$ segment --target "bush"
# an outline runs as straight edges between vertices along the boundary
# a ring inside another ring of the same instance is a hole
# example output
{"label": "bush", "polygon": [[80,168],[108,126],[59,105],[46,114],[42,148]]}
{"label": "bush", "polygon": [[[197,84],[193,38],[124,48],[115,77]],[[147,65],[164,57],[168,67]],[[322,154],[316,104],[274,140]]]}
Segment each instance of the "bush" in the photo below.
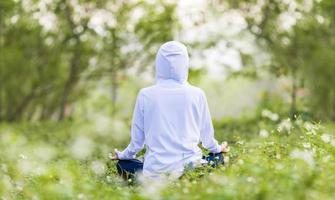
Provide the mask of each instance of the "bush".
{"label": "bush", "polygon": [[335,194],[335,161],[335,137],[320,125],[299,119],[294,122],[284,119],[272,120],[267,117],[272,115],[265,115],[257,119],[224,119],[219,122],[215,122],[216,134],[220,139],[235,140],[231,145],[231,152],[225,157],[226,165],[216,169],[206,167],[187,172],[182,178],[171,182],[148,183],[142,186],[138,184],[131,184],[134,180],[123,181],[117,176],[115,168],[115,161],[109,161],[107,155],[115,146],[125,146],[124,142],[109,139],[111,135],[102,135],[95,132],[97,125],[82,122],[72,123],[4,124],[0,125],[0,198],[5,199],[160,199],[289,199],[332,199]]}

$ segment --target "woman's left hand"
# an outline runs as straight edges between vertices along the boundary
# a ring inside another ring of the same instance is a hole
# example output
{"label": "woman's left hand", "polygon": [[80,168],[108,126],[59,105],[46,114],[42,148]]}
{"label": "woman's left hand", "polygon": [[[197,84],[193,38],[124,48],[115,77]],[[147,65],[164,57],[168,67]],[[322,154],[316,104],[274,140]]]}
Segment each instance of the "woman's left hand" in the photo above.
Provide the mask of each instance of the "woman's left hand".
{"label": "woman's left hand", "polygon": [[119,150],[115,149],[114,148],[114,153],[110,152],[108,156],[110,158],[108,159],[115,160],[119,160],[118,156],[116,152]]}

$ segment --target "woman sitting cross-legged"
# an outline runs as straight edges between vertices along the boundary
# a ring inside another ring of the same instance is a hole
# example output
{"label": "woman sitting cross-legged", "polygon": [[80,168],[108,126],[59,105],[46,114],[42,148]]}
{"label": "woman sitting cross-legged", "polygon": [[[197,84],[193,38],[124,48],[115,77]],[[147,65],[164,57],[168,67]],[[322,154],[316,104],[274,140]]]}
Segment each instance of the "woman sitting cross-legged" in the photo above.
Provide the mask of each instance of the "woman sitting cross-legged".
{"label": "woman sitting cross-legged", "polygon": [[[144,176],[152,178],[158,177],[163,174],[173,174],[177,177],[182,176],[185,166],[197,166],[207,162],[213,163],[213,167],[223,164],[223,157],[222,153],[227,153],[229,149],[226,143],[219,145],[214,136],[214,131],[205,93],[201,89],[191,85],[187,82],[189,63],[188,53],[186,47],[181,43],[174,41],[170,41],[161,46],[156,56],[156,84],[152,86],[141,89],[138,95],[133,115],[131,131],[131,139],[130,143],[125,150],[121,151],[115,150],[115,154],[111,159],[118,159],[117,168],[120,175],[134,174],[138,172],[143,173]],[[146,144],[146,150],[143,162],[139,160],[135,159],[136,154],[145,146]],[[202,155],[202,152],[198,145],[200,143],[211,152],[207,157]]]}

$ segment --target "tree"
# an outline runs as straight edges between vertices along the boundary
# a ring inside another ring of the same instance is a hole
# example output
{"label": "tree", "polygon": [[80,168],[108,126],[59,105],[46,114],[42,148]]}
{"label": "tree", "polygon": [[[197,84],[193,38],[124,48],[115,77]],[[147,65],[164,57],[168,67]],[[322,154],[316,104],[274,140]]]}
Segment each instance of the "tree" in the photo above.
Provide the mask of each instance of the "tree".
{"label": "tree", "polygon": [[[0,37],[1,52],[0,107],[0,119],[5,121],[24,120],[56,119],[61,120],[71,115],[71,110],[78,99],[83,98],[88,90],[90,81],[97,81],[108,76],[111,81],[112,101],[114,105],[113,113],[115,113],[118,86],[120,79],[126,73],[129,68],[137,68],[137,72],[141,73],[147,66],[153,55],[153,51],[159,43],[173,38],[174,26],[170,25],[175,23],[174,12],[175,4],[162,1],[155,4],[148,3],[144,1],[71,1],[67,0],[14,2],[7,0],[0,3],[1,18]],[[26,2],[30,5],[22,5]]]}
{"label": "tree", "polygon": [[258,46],[264,49],[271,57],[271,65],[265,66],[269,71],[278,76],[287,76],[291,77],[291,100],[290,117],[294,120],[297,113],[296,103],[297,101],[297,92],[299,87],[306,87],[309,93],[306,97],[313,112],[324,118],[331,117],[335,120],[335,108],[333,80],[335,80],[335,66],[331,63],[335,63],[334,43],[335,27],[334,23],[335,15],[335,2],[330,0],[320,1],[280,1],[267,0],[263,1],[228,1],[231,8],[238,9],[242,11],[248,23],[247,30],[256,36],[258,42]]}

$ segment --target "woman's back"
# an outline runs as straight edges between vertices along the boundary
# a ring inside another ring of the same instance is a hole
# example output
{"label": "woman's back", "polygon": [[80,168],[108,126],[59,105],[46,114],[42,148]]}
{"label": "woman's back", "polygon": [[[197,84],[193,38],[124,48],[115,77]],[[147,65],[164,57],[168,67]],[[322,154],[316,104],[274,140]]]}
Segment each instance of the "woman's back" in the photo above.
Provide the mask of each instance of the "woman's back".
{"label": "woman's back", "polygon": [[181,84],[172,79],[160,80],[155,86],[142,89],[139,95],[143,96],[144,126],[145,142],[147,150],[145,157],[144,168],[144,173],[149,172],[155,172],[159,173],[169,171],[182,171],[184,164],[201,159],[201,151],[198,146],[200,138],[200,133],[199,126],[201,118],[201,108],[203,104],[202,94],[201,90],[188,84]]}
{"label": "woman's back", "polygon": [[205,94],[201,89],[190,85],[187,81],[188,76],[189,60],[187,50],[185,46],[178,42],[173,41],[166,43],[160,47],[156,57],[156,84],[150,87],[141,89],[137,98],[132,121],[131,141],[127,148],[122,152],[117,152],[118,158],[125,160],[135,158],[136,153],[146,145],[146,151],[143,169],[143,174],[153,177],[167,172],[181,175],[184,169],[184,165],[194,162],[200,162],[202,154],[198,146],[199,142],[213,153],[221,152],[221,147],[214,138],[214,132]]}

